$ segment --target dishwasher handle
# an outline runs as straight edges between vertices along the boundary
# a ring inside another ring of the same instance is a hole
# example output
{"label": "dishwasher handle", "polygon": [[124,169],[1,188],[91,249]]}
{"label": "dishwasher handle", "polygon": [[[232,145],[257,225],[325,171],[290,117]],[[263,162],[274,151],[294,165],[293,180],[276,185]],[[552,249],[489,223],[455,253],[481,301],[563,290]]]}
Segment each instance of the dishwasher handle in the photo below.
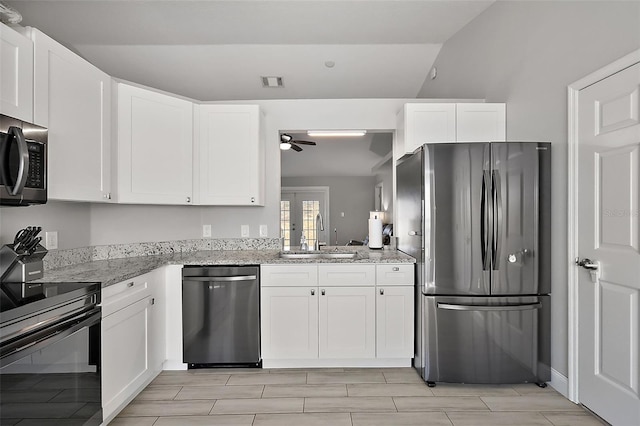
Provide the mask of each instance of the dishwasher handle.
{"label": "dishwasher handle", "polygon": [[247,275],[243,276],[227,276],[205,277],[200,276],[198,277],[191,276],[187,277],[183,277],[183,282],[193,281],[202,282],[221,282],[244,281],[252,281],[257,279],[257,275]]}

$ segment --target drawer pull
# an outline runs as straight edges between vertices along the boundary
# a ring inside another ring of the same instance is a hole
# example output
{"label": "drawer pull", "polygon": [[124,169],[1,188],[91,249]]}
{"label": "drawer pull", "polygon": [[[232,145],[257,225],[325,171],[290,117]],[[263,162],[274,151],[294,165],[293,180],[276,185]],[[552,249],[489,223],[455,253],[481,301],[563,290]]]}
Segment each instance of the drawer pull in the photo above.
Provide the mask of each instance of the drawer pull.
{"label": "drawer pull", "polygon": [[325,289],[322,289],[321,291],[321,295],[323,295],[324,297],[325,293]]}
{"label": "drawer pull", "polygon": [[129,282],[128,284],[127,282],[127,287],[132,287],[134,286],[134,282]]}
{"label": "drawer pull", "polygon": [[384,295],[384,289],[380,289],[379,291],[380,295]]}
{"label": "drawer pull", "polygon": [[314,296],[315,294],[315,289],[311,289],[311,295]]}
{"label": "drawer pull", "polygon": [[396,272],[399,271],[399,267],[394,267],[393,266],[392,271]]}

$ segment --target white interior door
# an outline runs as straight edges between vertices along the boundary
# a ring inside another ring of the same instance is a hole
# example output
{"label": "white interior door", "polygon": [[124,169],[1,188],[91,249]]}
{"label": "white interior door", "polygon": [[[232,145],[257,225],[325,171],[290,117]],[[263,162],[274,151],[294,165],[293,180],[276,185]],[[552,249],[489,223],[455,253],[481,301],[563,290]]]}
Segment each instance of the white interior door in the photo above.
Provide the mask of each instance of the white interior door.
{"label": "white interior door", "polygon": [[[285,239],[284,247],[298,249],[300,246],[300,241],[303,234],[306,238],[310,249],[312,249],[317,238],[322,242],[328,242],[329,228],[329,221],[327,204],[328,196],[328,189],[320,188],[316,190],[311,188],[283,188],[281,196],[281,237]],[[323,219],[324,231],[317,229],[316,217],[319,212]]]}
{"label": "white interior door", "polygon": [[640,156],[640,124],[638,106],[640,79],[640,64],[636,64],[579,91],[578,100],[578,219],[577,246],[580,260],[591,259],[578,272],[578,396],[581,403],[613,425],[640,425],[639,358],[640,321],[639,314],[640,280],[639,214],[640,180],[639,170]]}

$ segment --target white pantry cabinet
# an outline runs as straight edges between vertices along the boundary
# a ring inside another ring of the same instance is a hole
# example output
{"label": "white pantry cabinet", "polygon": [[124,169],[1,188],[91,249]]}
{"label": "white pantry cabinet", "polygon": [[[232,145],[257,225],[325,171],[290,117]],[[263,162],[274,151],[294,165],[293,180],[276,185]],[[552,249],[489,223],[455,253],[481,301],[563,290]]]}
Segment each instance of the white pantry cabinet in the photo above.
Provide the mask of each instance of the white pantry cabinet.
{"label": "white pantry cabinet", "polygon": [[506,140],[506,108],[504,103],[409,103],[404,105],[397,116],[396,157],[400,157],[405,154],[409,154],[425,143],[438,143],[502,141]]}
{"label": "white pantry cabinet", "polygon": [[199,112],[199,152],[197,156],[199,161],[199,205],[264,205],[265,160],[260,121],[260,110],[258,105],[201,105],[196,107]]}
{"label": "white pantry cabinet", "polygon": [[117,199],[119,203],[152,204],[177,204],[188,205],[193,203],[193,157],[193,103],[185,100],[126,84],[117,83]]}
{"label": "white pantry cabinet", "polygon": [[162,363],[165,358],[164,337],[166,321],[164,294],[165,283],[161,271],[157,270],[132,279],[104,288],[102,292],[102,321],[101,325],[102,369],[102,395],[103,417],[105,424],[117,415],[162,369]]}
{"label": "white pantry cabinet", "polygon": [[33,44],[30,39],[4,24],[0,22],[0,113],[29,122],[33,122]]}
{"label": "white pantry cabinet", "polygon": [[34,45],[34,122],[48,128],[48,198],[56,200],[100,202],[111,201],[111,77],[38,30],[32,28],[31,35]]}

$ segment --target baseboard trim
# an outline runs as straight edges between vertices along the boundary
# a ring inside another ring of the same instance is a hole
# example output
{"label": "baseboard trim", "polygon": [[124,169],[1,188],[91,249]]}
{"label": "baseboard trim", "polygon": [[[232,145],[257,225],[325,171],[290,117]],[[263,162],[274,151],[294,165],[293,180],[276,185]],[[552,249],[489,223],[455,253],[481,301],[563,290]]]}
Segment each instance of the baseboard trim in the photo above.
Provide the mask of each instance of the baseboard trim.
{"label": "baseboard trim", "polygon": [[550,385],[557,391],[567,398],[568,398],[568,378],[560,373],[556,369],[551,368],[551,380]]}

